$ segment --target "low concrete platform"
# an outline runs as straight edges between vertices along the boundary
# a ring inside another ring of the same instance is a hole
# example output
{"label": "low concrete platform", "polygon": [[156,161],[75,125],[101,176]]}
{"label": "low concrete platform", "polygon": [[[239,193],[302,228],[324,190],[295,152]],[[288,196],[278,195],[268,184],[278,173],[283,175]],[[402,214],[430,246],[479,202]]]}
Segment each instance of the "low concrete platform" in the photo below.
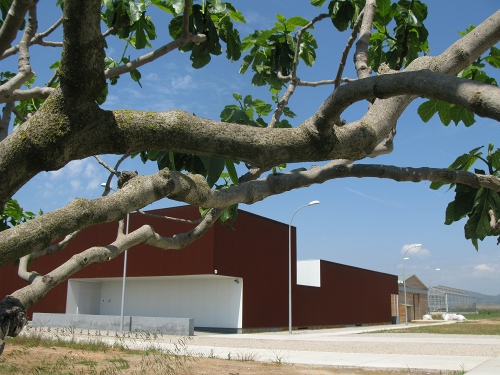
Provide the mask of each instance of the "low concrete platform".
{"label": "low concrete platform", "polygon": [[[120,316],[108,315],[68,314],[42,313],[33,313],[33,319],[31,323],[32,327],[75,328],[90,330],[120,331]],[[169,335],[186,336],[194,336],[194,318],[188,318],[153,317],[137,316],[123,316],[123,330],[128,332],[139,331],[145,331]]]}

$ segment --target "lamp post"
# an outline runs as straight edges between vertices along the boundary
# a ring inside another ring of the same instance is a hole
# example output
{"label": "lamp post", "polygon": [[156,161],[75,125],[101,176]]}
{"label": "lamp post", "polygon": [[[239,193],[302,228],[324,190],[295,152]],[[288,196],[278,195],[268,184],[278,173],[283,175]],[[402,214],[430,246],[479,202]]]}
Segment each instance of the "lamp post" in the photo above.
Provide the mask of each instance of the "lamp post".
{"label": "lamp post", "polygon": [[[123,331],[124,313],[125,294],[126,284],[127,262],[128,254],[128,250],[127,248],[124,252],[124,262],[123,267],[122,286],[121,301],[120,324],[120,331]],[[126,218],[126,223],[125,234],[127,235],[129,232],[129,221],[130,215],[131,214],[127,213]],[[101,186],[106,188],[106,183],[101,183]],[[113,191],[115,189],[109,188]]]}
{"label": "lamp post", "polygon": [[[425,275],[425,278],[427,278],[427,275],[428,277],[432,271],[440,271],[440,268],[434,268],[436,269],[432,269],[428,271]],[[430,283],[431,278],[429,277],[429,289],[431,286],[430,287],[431,281]]]}
{"label": "lamp post", "polygon": [[403,258],[403,275],[404,295],[405,315],[405,321],[406,325],[408,325],[407,308],[407,301],[406,284],[405,265],[404,260],[408,259],[410,259],[406,257],[407,252],[411,249],[413,248],[422,246],[422,244],[415,244],[411,246],[405,251]]}
{"label": "lamp post", "polygon": [[292,334],[292,268],[291,263],[292,265],[291,258],[291,232],[292,222],[294,217],[299,210],[306,207],[319,204],[320,203],[317,199],[309,203],[298,208],[293,214],[290,221],[289,228],[289,251],[288,255],[289,261],[288,270],[289,296],[288,300],[289,304],[288,308],[289,312],[289,334]]}

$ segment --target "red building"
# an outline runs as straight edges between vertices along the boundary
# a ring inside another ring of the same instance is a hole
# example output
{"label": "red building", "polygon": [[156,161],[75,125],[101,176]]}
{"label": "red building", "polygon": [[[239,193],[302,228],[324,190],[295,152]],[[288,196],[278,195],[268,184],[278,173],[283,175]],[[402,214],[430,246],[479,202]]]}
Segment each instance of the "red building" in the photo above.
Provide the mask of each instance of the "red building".
{"label": "red building", "polygon": [[[217,222],[203,237],[183,250],[162,250],[146,245],[140,245],[128,251],[124,314],[137,316],[194,318],[194,327],[243,332],[257,330],[285,329],[288,325],[288,225],[240,210],[232,230]],[[292,226],[292,278],[293,324],[294,328],[373,324],[388,324],[394,321],[391,312],[391,302],[398,293],[397,276],[358,268],[321,260],[300,262],[297,275],[295,228]],[[106,315],[120,315],[123,271],[123,255],[111,261],[88,266],[57,287],[29,310],[30,315],[35,312]],[[108,223],[83,230],[64,251],[37,259],[29,269],[44,274],[76,253],[96,245],[107,245],[116,238],[117,223]],[[189,230],[194,225],[132,213],[130,217],[130,232],[145,224],[151,224],[162,235],[169,236]],[[17,277],[17,269],[11,265],[2,267],[0,275],[0,293],[3,297],[26,284]],[[152,211],[156,215],[194,219],[200,218],[196,207],[183,206]]]}

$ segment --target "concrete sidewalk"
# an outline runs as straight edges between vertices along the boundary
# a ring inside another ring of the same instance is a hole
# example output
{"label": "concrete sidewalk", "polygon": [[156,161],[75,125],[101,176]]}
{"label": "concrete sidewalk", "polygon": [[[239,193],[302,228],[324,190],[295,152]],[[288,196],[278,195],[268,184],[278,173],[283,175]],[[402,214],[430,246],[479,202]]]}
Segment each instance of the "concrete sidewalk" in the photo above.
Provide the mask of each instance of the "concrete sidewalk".
{"label": "concrete sidewalk", "polygon": [[[178,344],[179,337],[133,333],[81,331],[73,332],[69,335],[56,334],[60,338],[81,341],[98,339],[111,345],[121,345],[130,349],[147,349],[153,347],[182,354],[229,359],[249,359],[258,361],[293,364],[382,369],[426,370],[444,373],[454,371],[475,375],[500,375],[500,336],[432,335],[382,333],[362,334],[363,333],[406,328],[404,324],[394,325],[367,327],[353,327],[318,330],[294,331],[291,336],[287,332],[244,334],[213,334],[195,331],[195,336],[185,340],[183,345]],[[52,336],[57,333],[53,329],[49,332],[39,329],[38,334]],[[450,350],[460,345],[460,350],[449,355]],[[380,353],[380,347],[384,347],[386,352]],[[324,350],[315,350],[315,348],[324,348]],[[411,327],[420,326],[412,323]],[[177,352],[181,346],[182,352]]]}
{"label": "concrete sidewalk", "polygon": [[[266,347],[266,342],[314,341],[344,343],[361,342],[379,345],[384,343],[426,345],[431,341],[444,347],[450,347],[456,344],[477,346],[486,345],[498,348],[495,355],[458,355],[399,354],[351,353],[343,353],[327,351],[284,350],[249,348],[189,346],[191,350],[197,350],[205,355],[209,354],[226,359],[228,355],[249,356],[257,356],[256,360],[311,365],[390,369],[445,371],[463,371],[468,374],[481,375],[500,375],[500,336],[461,336],[458,340],[455,335],[434,335],[424,337],[413,334],[400,334],[394,335],[384,334],[360,335],[364,333],[395,330],[407,327],[403,324],[395,325],[363,327],[351,327],[312,331],[294,331],[292,335],[284,332],[255,334],[245,334],[229,335],[234,340],[261,340],[261,347]],[[411,323],[410,328],[429,324],[417,324]],[[442,322],[434,324],[454,324],[455,322]],[[217,337],[224,338],[220,335],[212,335],[213,338]]]}

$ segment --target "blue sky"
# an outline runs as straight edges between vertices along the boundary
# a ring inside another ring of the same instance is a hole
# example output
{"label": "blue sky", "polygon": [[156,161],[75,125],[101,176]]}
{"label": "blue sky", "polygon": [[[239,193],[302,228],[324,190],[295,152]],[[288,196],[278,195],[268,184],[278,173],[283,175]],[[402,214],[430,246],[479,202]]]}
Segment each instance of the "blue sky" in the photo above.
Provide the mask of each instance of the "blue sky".
{"label": "blue sky", "polygon": [[[423,244],[408,251],[409,260],[405,261],[406,274],[414,273],[427,284],[448,286],[494,295],[500,294],[500,248],[493,237],[480,243],[479,252],[463,236],[463,222],[449,226],[443,225],[446,206],[453,197],[453,192],[443,189],[436,191],[429,189],[429,182],[415,183],[373,179],[339,179],[273,197],[252,205],[240,205],[241,209],[287,223],[297,208],[313,200],[321,201],[320,205],[304,208],[294,218],[293,225],[297,227],[299,259],[322,259],[383,272],[401,274],[403,252],[414,243]],[[247,94],[271,102],[267,90],[250,86],[250,74],[238,75],[239,62],[230,63],[223,57],[214,59],[207,68],[197,71],[190,67],[189,55],[175,52],[149,66],[140,68],[142,89],[128,78],[121,78],[118,85],[111,87],[105,108],[154,110],[183,109],[203,117],[217,119],[225,104],[234,104],[232,93]],[[445,127],[435,118],[424,124],[417,115],[418,102],[410,106],[399,121],[394,153],[361,162],[418,167],[446,167],[459,155],[479,146],[494,142],[500,148],[500,125],[492,120],[477,118],[476,124],[470,128],[452,125]],[[40,174],[15,196],[26,209],[49,211],[66,204],[76,197],[96,198],[103,192],[99,184],[107,179],[107,173],[93,158],[72,162],[60,171]],[[429,1],[429,14],[426,24],[429,31],[430,55],[440,54],[451,43],[459,38],[458,31],[464,31],[470,24],[477,24],[499,8],[497,0],[483,0],[480,7],[466,0]],[[258,29],[272,27],[277,12],[289,17],[297,14],[310,19],[318,11],[305,0],[259,0],[255,1],[234,1],[233,5],[244,13],[248,24],[239,27],[243,35]],[[314,32],[320,46],[316,64],[312,69],[305,69],[301,64],[298,74],[301,79],[309,81],[334,78],[347,35],[334,34],[329,20],[324,20]],[[311,116],[331,91],[331,87],[313,88],[303,87],[293,95],[290,105],[298,117],[291,122],[296,125]],[[45,67],[56,59],[48,54],[36,56],[40,49],[34,48],[32,54],[33,68],[40,78],[39,84],[46,82],[50,76]],[[144,166],[136,160],[128,160],[121,166],[126,170],[138,170],[143,174],[155,173],[155,164]],[[44,30],[54,19],[49,6],[39,11],[39,31]],[[362,102],[345,114],[348,121],[359,118],[366,107]],[[108,54],[118,59],[122,52],[121,46],[110,43]],[[157,24],[159,39],[154,46],[165,42],[168,33]],[[154,204],[151,208],[175,206],[180,203],[164,200]],[[350,65],[343,76],[355,77]],[[139,55],[136,51],[127,50],[133,59]],[[105,160],[112,162],[118,157],[108,155]],[[491,72],[499,79],[499,72]],[[52,20],[41,19],[48,15]],[[289,165],[290,170],[299,165]]]}

